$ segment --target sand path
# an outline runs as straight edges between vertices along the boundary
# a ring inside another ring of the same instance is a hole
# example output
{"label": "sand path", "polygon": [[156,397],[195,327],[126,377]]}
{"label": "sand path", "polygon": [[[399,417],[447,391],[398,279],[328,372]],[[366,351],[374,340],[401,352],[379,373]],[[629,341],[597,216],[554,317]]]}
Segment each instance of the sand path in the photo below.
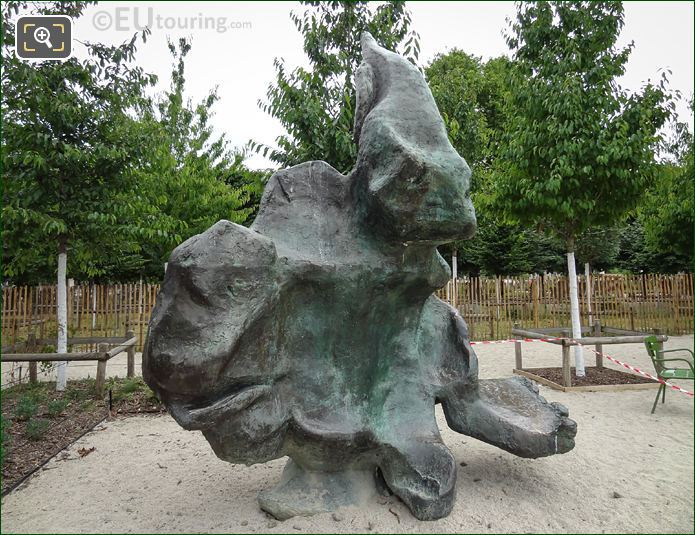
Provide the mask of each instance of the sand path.
{"label": "sand path", "polygon": [[[283,459],[251,467],[229,464],[217,459],[200,433],[183,431],[169,416],[121,418],[104,424],[56,457],[27,482],[2,500],[2,532],[275,532],[279,533],[354,532],[630,532],[693,532],[693,398],[670,390],[654,416],[650,412],[655,390],[590,393],[562,393],[541,386],[543,396],[566,405],[579,426],[576,448],[568,454],[537,460],[524,460],[448,429],[438,409],[443,438],[459,462],[456,505],[450,517],[434,522],[418,522],[394,496],[359,510],[354,509],[278,522],[266,516],[257,506],[256,493],[277,483],[284,463]],[[514,360],[513,345],[475,346],[480,359],[481,377],[510,376]],[[548,344],[534,343],[524,345],[525,366],[559,365],[560,349]],[[641,345],[612,346],[607,353],[651,372],[651,364]],[[693,347],[693,336],[671,338],[666,347]],[[76,452],[79,447],[96,447],[94,452],[81,459]],[[692,391],[692,381],[681,384]]]}

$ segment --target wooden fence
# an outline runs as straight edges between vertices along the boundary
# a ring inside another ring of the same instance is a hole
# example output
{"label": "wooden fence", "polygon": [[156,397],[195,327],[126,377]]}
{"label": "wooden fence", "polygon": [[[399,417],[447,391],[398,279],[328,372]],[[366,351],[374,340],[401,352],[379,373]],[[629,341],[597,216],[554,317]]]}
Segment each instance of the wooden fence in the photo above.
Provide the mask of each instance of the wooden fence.
{"label": "wooden fence", "polygon": [[[471,339],[479,340],[505,339],[511,337],[512,324],[517,323],[523,328],[571,327],[568,277],[564,275],[539,276],[486,278],[482,277],[464,277],[438,291],[439,297],[457,306],[469,326]],[[582,325],[589,325],[598,318],[603,326],[641,331],[657,328],[670,335],[689,334],[693,332],[693,274],[686,273],[674,275],[641,274],[635,275],[592,274],[590,282],[590,299],[587,301],[586,280],[584,276],[578,276],[578,288],[580,311]]]}
{"label": "wooden fence", "polygon": [[[137,350],[141,350],[150,316],[160,285],[137,283],[131,284],[101,285],[82,284],[68,287],[68,339],[79,337],[107,337],[122,336],[126,330],[132,330],[138,340]],[[55,337],[57,332],[56,316],[57,287],[48,285],[32,287],[4,287],[2,294],[2,347],[12,346],[26,340],[31,332],[39,339]],[[89,349],[96,350],[96,344]]]}
{"label": "wooden fence", "polygon": [[[567,277],[562,275],[540,276],[486,278],[482,277],[461,278],[438,291],[440,297],[457,306],[468,323],[472,340],[503,339],[510,337],[513,324],[518,322],[522,328],[570,326],[569,294]],[[618,275],[594,274],[591,278],[591,314],[605,326],[641,331],[658,328],[670,335],[693,333],[693,274],[663,275]],[[135,283],[110,285],[75,285],[68,288],[68,322],[69,338],[78,337],[120,336],[130,328],[138,339],[138,351],[142,348],[159,285]],[[2,291],[2,346],[10,346],[26,340],[31,332],[38,338],[50,338],[56,335],[56,286],[38,286],[34,287],[4,287]],[[583,325],[589,324],[585,277],[579,276],[580,309]]]}

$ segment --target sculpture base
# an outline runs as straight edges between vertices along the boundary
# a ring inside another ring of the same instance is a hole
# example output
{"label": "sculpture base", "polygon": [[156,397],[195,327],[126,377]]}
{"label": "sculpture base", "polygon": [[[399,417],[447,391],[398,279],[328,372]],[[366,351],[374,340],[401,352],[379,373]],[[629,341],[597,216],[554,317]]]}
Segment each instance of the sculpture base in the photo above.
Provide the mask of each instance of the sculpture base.
{"label": "sculpture base", "polygon": [[272,489],[259,493],[258,499],[261,509],[279,520],[285,520],[294,516],[309,516],[319,513],[331,512],[341,507],[362,505],[376,498],[377,492],[373,470],[352,470],[336,472],[307,471],[290,459],[284,469],[281,480],[277,486]]}

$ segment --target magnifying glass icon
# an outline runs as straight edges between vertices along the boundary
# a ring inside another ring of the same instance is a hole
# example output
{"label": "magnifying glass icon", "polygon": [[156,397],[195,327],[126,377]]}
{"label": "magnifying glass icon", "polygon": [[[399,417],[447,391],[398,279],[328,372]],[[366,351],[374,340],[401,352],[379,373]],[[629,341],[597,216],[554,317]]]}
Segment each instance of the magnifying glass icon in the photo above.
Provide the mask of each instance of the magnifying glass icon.
{"label": "magnifying glass icon", "polygon": [[53,49],[52,45],[50,41],[50,33],[48,29],[44,27],[39,27],[35,29],[33,34],[36,41],[40,43],[45,44],[48,48]]}

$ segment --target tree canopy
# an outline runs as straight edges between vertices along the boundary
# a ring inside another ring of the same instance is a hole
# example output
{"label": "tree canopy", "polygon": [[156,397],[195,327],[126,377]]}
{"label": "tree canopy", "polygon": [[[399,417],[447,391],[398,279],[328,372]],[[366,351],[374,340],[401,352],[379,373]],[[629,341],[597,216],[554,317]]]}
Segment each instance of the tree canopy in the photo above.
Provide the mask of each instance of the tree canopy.
{"label": "tree canopy", "polygon": [[[147,142],[132,115],[144,106],[143,91],[157,79],[133,63],[137,43],[148,36],[147,29],[119,46],[86,43],[88,57],[82,60],[73,57],[63,62],[45,61],[30,63],[18,59],[14,53],[14,15],[29,8],[25,2],[11,2],[3,5],[2,129],[3,199],[3,275],[17,278],[24,274],[42,273],[59,250],[72,249],[71,263],[89,276],[95,274],[92,263],[104,246],[115,240],[121,231],[128,232],[129,221],[122,218],[124,207],[119,201],[121,192],[131,190],[135,182],[135,169],[147,151]],[[89,2],[54,2],[41,4],[36,8],[40,14],[64,14],[76,18],[82,14]]]}
{"label": "tree canopy", "polygon": [[411,17],[403,1],[393,0],[374,5],[364,1],[333,1],[325,2],[313,1],[302,2],[307,8],[301,15],[292,11],[291,18],[298,31],[302,33],[305,52],[310,63],[310,69],[299,67],[289,71],[283,59],[275,59],[276,81],[268,87],[266,101],[259,100],[260,108],[280,121],[287,133],[276,138],[277,148],[255,143],[254,147],[283,168],[311,160],[324,160],[344,174],[353,168],[357,152],[353,137],[355,103],[354,73],[361,62],[360,35],[368,30],[380,45],[388,49],[400,51],[414,63],[419,55],[419,37],[411,28]]}
{"label": "tree canopy", "polygon": [[[185,98],[185,57],[191,46],[187,40],[169,44],[174,60],[171,89],[155,99],[149,93],[157,78],[135,65],[136,46],[149,36],[146,29],[118,47],[86,42],[86,59],[71,58],[66,61],[25,62],[14,56],[14,18],[33,9],[24,1],[3,5],[2,129],[3,199],[3,276],[27,284],[53,279],[58,251],[70,249],[68,271],[74,279],[130,280],[142,277],[160,279],[169,253],[177,244],[223,218],[242,224],[251,222],[267,172],[252,172],[244,166],[244,153],[229,147],[224,135],[215,135],[209,121],[219,97],[214,89],[195,106]],[[90,2],[45,3],[36,8],[40,14],[62,13],[78,19]]]}
{"label": "tree canopy", "polygon": [[222,218],[240,224],[250,224],[258,202],[259,192],[267,173],[249,171],[244,164],[245,153],[230,147],[224,135],[216,135],[210,123],[214,105],[220,100],[216,89],[212,89],[205,98],[195,104],[185,97],[185,59],[191,48],[191,42],[181,38],[177,43],[168,42],[173,61],[170,89],[157,98],[143,113],[138,125],[148,136],[148,154],[137,171],[137,187],[127,194],[136,198],[138,217],[144,230],[138,238],[139,249],[130,256],[135,266],[141,265],[139,273],[120,273],[128,278],[138,274],[153,278],[159,277],[171,251],[186,238],[202,232]]}
{"label": "tree canopy", "polygon": [[615,45],[623,23],[623,6],[616,2],[543,2],[519,4],[518,14],[506,39],[515,56],[508,96],[515,112],[507,124],[502,154],[507,172],[495,182],[497,201],[511,218],[534,224],[542,223],[566,241],[569,251],[573,250],[575,237],[592,226],[614,224],[635,208],[654,174],[656,166],[655,155],[659,140],[659,130],[666,122],[673,104],[668,97],[664,79],[657,84],[647,83],[640,92],[629,93],[618,86],[616,79],[623,74],[633,43],[620,50]]}
{"label": "tree canopy", "polygon": [[[664,78],[631,93],[617,85],[632,48],[615,44],[624,20],[620,2],[546,2],[522,4],[506,36],[514,56],[484,60],[457,48],[436,56],[424,70],[452,143],[473,169],[472,194],[480,226],[476,237],[440,248],[447,258],[453,248],[459,251],[459,272],[475,274],[512,274],[562,270],[563,250],[576,249],[578,260],[602,269],[670,272],[693,269],[693,137],[684,123],[672,123],[673,134],[659,162],[655,156],[661,129],[674,107]],[[142,31],[116,46],[85,42],[86,58],[25,63],[14,56],[14,19],[19,13],[62,13],[78,19],[92,2],[3,2],[2,129],[0,148],[3,168],[3,277],[15,283],[46,282],[54,277],[59,246],[70,249],[68,271],[73,278],[104,280],[160,279],[170,251],[180,242],[223,218],[248,226],[254,218],[269,171],[251,171],[245,164],[246,152],[233,147],[211,124],[221,97],[214,87],[197,103],[186,97],[186,61],[192,44],[188,38],[169,44],[172,60],[171,86],[158,96],[152,93],[156,77],[137,66],[137,47],[149,37]],[[406,55],[415,64],[419,56],[419,39],[404,1],[379,2],[306,2],[290,18],[302,36],[309,67],[290,69],[282,59],[275,59],[276,77],[259,106],[286,127],[275,148],[253,142],[252,147],[283,167],[314,159],[325,160],[343,173],[352,169],[357,153],[352,134],[355,101],[354,74],[361,60],[360,33],[370,31],[381,45]]]}
{"label": "tree canopy", "polygon": [[[660,140],[659,131],[666,121],[673,106],[667,94],[664,78],[657,86],[648,82],[640,92],[630,94],[618,86],[616,79],[623,73],[633,44],[619,50],[616,45],[624,20],[623,5],[616,2],[541,2],[518,4],[516,20],[510,24],[507,42],[514,55],[508,95],[511,108],[501,155],[506,171],[495,180],[495,199],[510,219],[547,228],[564,241],[566,246],[573,338],[581,338],[575,258],[576,237],[592,228],[614,225],[636,207],[655,170],[655,154]],[[585,376],[582,347],[575,346],[576,376]]]}
{"label": "tree canopy", "polygon": [[[659,166],[656,179],[647,190],[638,210],[638,216],[644,229],[646,244],[651,250],[660,255],[668,255],[674,258],[669,262],[665,262],[661,269],[666,271],[689,270],[693,268],[693,136],[686,123],[676,122],[673,129],[674,137],[667,149],[674,159]],[[691,97],[690,111],[693,112],[693,101]]]}
{"label": "tree canopy", "polygon": [[478,231],[473,238],[440,247],[440,251],[447,257],[456,249],[459,260],[459,272],[464,273],[495,275],[511,275],[533,272],[557,271],[563,261],[558,241],[535,227],[505,220],[505,215],[491,194],[498,175],[506,172],[498,162],[508,116],[514,112],[506,103],[508,99],[510,60],[504,57],[494,58],[486,61],[457,49],[447,53],[438,55],[425,69],[426,76],[436,102],[445,122],[451,143],[470,165],[473,172],[471,190],[478,220]]}

